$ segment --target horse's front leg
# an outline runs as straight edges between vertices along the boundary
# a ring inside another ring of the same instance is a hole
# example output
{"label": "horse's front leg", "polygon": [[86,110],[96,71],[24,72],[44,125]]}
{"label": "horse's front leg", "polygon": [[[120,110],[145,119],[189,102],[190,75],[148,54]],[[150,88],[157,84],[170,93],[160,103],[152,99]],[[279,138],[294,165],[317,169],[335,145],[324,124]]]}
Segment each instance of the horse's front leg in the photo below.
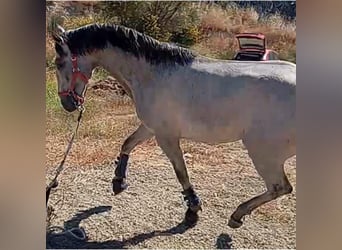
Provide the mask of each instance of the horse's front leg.
{"label": "horse's front leg", "polygon": [[191,225],[195,225],[198,219],[198,215],[197,214],[200,209],[202,204],[200,199],[194,190],[190,182],[186,166],[184,160],[182,151],[179,144],[179,138],[173,137],[172,136],[156,135],[156,139],[160,147],[169,159],[173,166],[178,180],[182,186],[183,190],[182,194],[184,195],[184,199],[187,203],[188,209],[186,213],[185,221]]}
{"label": "horse's front leg", "polygon": [[112,181],[114,194],[118,194],[125,190],[128,186],[126,182],[127,175],[128,169],[127,165],[129,157],[130,152],[137,146],[143,142],[153,137],[153,135],[142,123],[136,131],[135,131],[127,138],[125,140],[122,146],[121,145],[121,150],[120,154],[115,162],[116,164],[115,172],[115,176]]}

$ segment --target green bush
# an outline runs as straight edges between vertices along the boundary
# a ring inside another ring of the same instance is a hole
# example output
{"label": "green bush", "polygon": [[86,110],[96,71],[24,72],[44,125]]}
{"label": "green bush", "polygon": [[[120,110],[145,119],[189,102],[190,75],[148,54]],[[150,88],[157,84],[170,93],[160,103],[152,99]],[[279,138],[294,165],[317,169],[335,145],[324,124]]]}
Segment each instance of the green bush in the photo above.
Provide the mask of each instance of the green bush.
{"label": "green bush", "polygon": [[185,45],[189,45],[199,40],[199,35],[198,28],[200,23],[199,8],[194,8],[194,3],[188,2],[175,2],[171,1],[159,2],[101,2],[102,12],[106,20],[110,20],[117,23],[137,30],[153,37],[161,41],[171,41]]}
{"label": "green bush", "polygon": [[[280,15],[268,15],[264,18],[260,18],[258,13],[254,10],[250,8],[242,8],[235,4],[231,3],[220,6],[218,4],[201,2],[149,1],[140,1],[112,2],[106,1],[97,3],[92,14],[69,13],[62,7],[47,11],[47,34],[55,24],[61,24],[66,29],[71,29],[96,22],[103,23],[111,23],[120,24],[137,30],[153,37],[161,41],[172,42],[184,47],[201,48],[200,53],[204,53],[220,59],[231,59],[236,50],[235,45],[234,34],[241,32],[261,32],[265,34],[267,38],[268,47],[274,49],[279,52],[281,59],[296,62],[296,39],[295,22],[284,21]],[[46,65],[49,70],[54,69],[53,59],[55,54],[51,38],[47,35],[47,51],[46,56],[47,60]],[[218,35],[223,37],[218,40]],[[54,4],[58,6],[57,2]]]}
{"label": "green bush", "polygon": [[193,26],[191,27],[182,29],[181,32],[177,32],[173,33],[171,37],[170,36],[170,41],[179,44],[184,45],[188,47],[193,45],[197,43],[200,39],[201,35],[201,33],[198,28],[199,27]]}

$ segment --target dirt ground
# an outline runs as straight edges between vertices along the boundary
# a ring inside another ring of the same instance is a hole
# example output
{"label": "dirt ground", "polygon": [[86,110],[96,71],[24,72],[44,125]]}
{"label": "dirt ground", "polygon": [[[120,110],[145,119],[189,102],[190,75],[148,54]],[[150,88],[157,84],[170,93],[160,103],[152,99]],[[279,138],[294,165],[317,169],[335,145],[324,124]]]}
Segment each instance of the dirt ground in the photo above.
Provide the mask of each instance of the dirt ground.
{"label": "dirt ground", "polygon": [[[240,141],[226,144],[212,145],[182,141],[182,147],[184,151],[190,177],[193,184],[203,202],[203,207],[198,224],[194,228],[187,229],[181,224],[186,210],[181,193],[181,189],[169,160],[152,139],[137,147],[131,155],[129,162],[129,189],[116,196],[112,195],[111,184],[114,168],[111,163],[118,154],[120,146],[125,138],[139,123],[131,106],[127,107],[123,104],[114,112],[98,112],[96,118],[92,118],[93,111],[90,111],[84,122],[78,139],[73,147],[72,153],[67,162],[68,167],[60,178],[60,185],[51,194],[49,203],[55,210],[49,226],[58,226],[68,229],[75,227],[83,227],[88,238],[84,241],[77,240],[67,234],[58,234],[47,229],[46,248],[80,248],[103,249],[132,248],[176,249],[180,248],[257,249],[296,249],[296,157],[289,159],[286,163],[286,171],[294,189],[293,193],[261,206],[245,219],[243,226],[238,229],[230,229],[227,224],[229,217],[240,203],[264,191],[263,181],[257,174],[245,149]],[[66,147],[68,135],[56,140],[56,132],[50,132],[52,125],[48,122],[46,149],[47,159],[47,182],[51,177]],[[102,100],[102,110],[109,108],[111,104]],[[90,130],[105,124],[102,132]],[[108,126],[112,134],[108,136]]]}

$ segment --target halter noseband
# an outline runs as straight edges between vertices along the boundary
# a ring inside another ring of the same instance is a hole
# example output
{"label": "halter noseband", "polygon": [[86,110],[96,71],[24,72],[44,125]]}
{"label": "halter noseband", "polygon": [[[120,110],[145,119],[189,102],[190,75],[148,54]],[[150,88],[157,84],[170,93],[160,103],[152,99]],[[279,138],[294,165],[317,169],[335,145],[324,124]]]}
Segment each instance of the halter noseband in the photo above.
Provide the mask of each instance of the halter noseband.
{"label": "halter noseband", "polygon": [[80,78],[85,85],[88,83],[89,79],[85,74],[81,72],[78,66],[77,61],[77,56],[73,55],[71,58],[72,64],[72,79],[70,87],[65,91],[58,92],[58,95],[61,96],[72,96],[77,103],[78,106],[82,105],[84,102],[84,97],[77,95],[75,91],[75,87],[77,78]]}

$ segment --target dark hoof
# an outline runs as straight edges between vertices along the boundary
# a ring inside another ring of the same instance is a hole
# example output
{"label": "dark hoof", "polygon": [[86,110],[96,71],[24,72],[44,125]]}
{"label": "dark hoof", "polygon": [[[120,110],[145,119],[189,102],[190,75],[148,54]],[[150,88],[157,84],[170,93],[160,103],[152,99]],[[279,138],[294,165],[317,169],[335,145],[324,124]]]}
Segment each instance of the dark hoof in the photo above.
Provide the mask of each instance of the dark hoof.
{"label": "dark hoof", "polygon": [[229,219],[228,226],[231,228],[235,228],[233,229],[241,227],[243,223],[241,220],[237,220],[232,217]]}
{"label": "dark hoof", "polygon": [[201,205],[202,207],[202,203],[200,198],[199,197],[192,188],[189,188],[189,189],[182,192],[185,196],[184,199],[185,200],[188,207],[189,208],[190,208],[192,212],[196,213],[201,210],[202,210]]}
{"label": "dark hoof", "polygon": [[189,207],[186,212],[184,221],[185,225],[189,227],[193,227],[197,224],[199,217],[197,213],[198,212],[193,212]]}
{"label": "dark hoof", "polygon": [[54,188],[56,188],[59,184],[57,180],[56,180],[51,187]]}
{"label": "dark hoof", "polygon": [[200,199],[197,199],[196,201],[191,204],[190,203],[189,209],[193,212],[197,214],[198,211],[202,211],[202,203]]}
{"label": "dark hoof", "polygon": [[124,179],[115,179],[115,177],[112,181],[112,186],[114,194],[116,195],[122,192],[128,188],[128,185]]}

